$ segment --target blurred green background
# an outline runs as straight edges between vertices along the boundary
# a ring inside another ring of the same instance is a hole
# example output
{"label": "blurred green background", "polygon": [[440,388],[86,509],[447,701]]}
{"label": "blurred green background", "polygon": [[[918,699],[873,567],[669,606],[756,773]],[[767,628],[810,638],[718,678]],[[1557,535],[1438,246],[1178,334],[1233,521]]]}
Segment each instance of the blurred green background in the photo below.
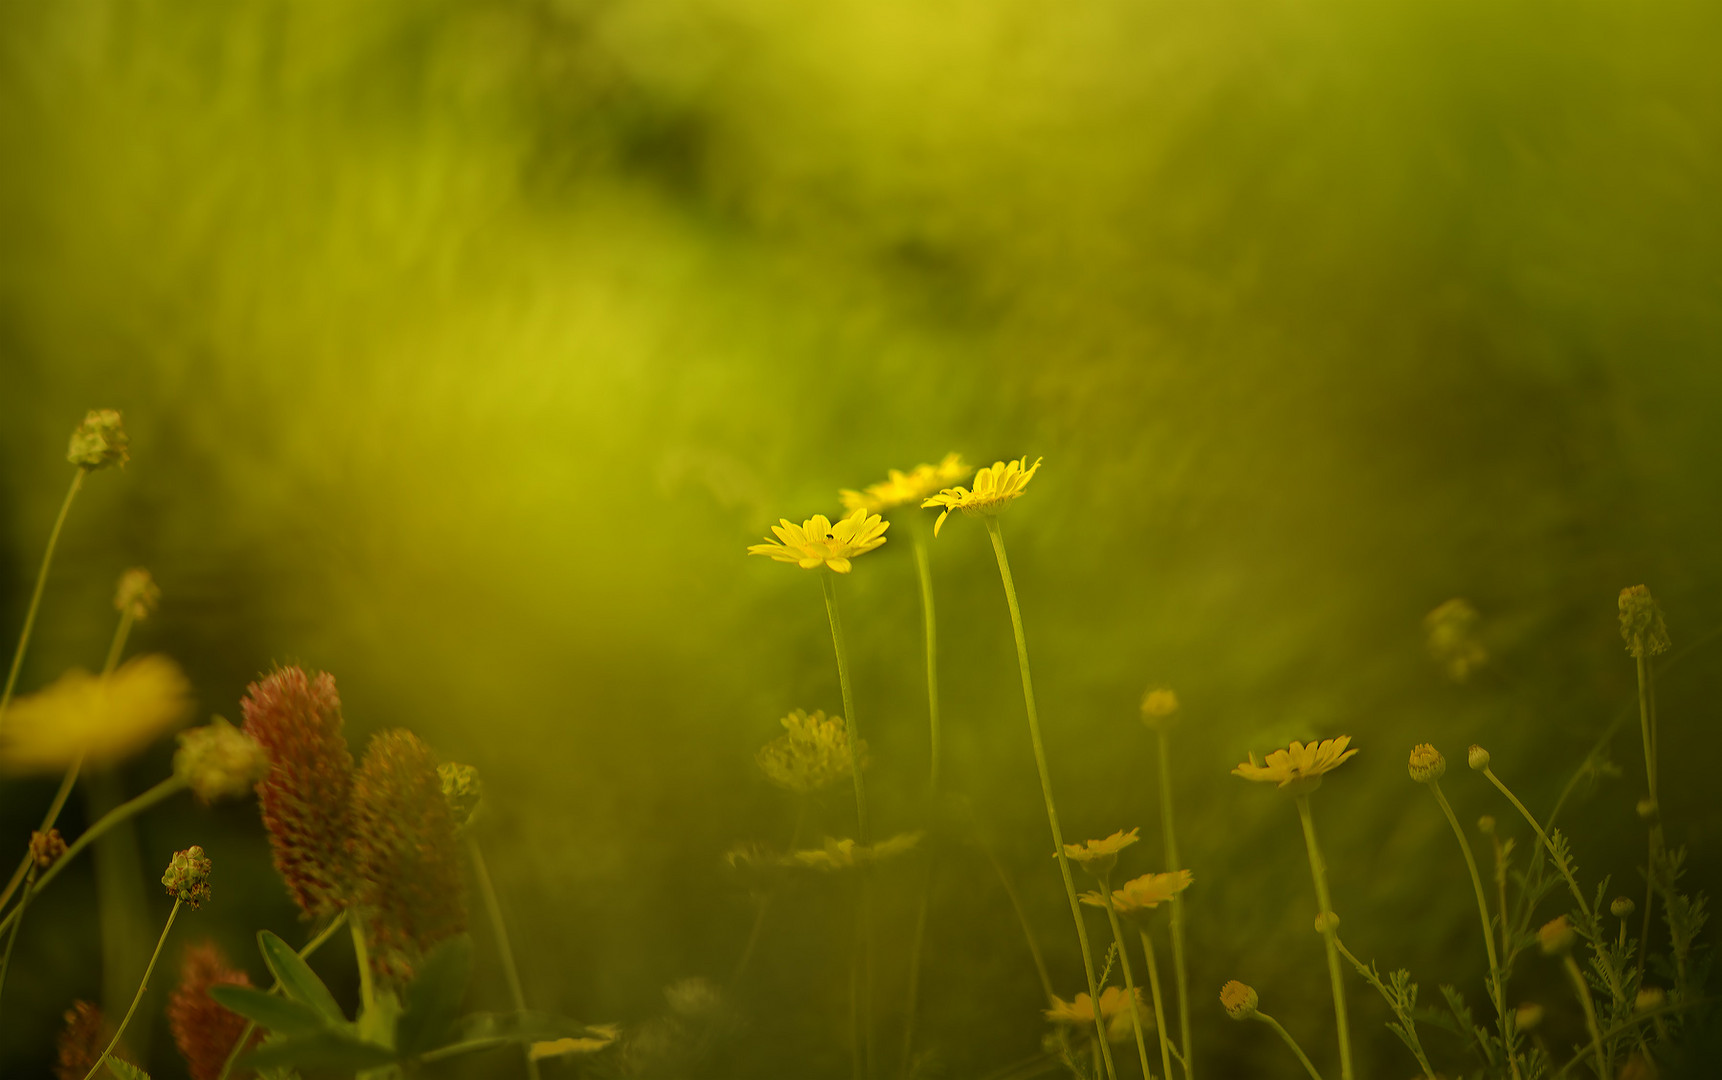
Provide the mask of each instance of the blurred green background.
{"label": "blurred green background", "polygon": [[[133,647],[171,653],[193,674],[203,712],[235,717],[245,684],[278,660],[335,672],[354,739],[400,724],[483,772],[492,794],[482,829],[535,1006],[661,1033],[665,986],[695,976],[723,987],[730,1023],[697,1067],[635,1054],[637,1075],[844,1076],[850,917],[840,887],[814,882],[778,897],[748,980],[728,986],[754,908],[721,856],[737,842],[786,843],[793,812],[751,762],[789,708],[842,709],[816,580],[743,552],[776,519],[834,510],[835,492],[959,449],[973,462],[1045,455],[1031,492],[1005,516],[1067,833],[1077,838],[1143,826],[1125,870],[1159,869],[1153,746],[1135,711],[1149,681],[1177,687],[1176,795],[1191,890],[1198,1061],[1212,1075],[1295,1075],[1268,1032],[1230,1028],[1213,995],[1239,977],[1326,1063],[1333,1055],[1313,895],[1291,806],[1227,770],[1290,739],[1350,733],[1362,751],[1315,798],[1348,945],[1485,1003],[1472,902],[1448,827],[1403,771],[1412,742],[1490,745],[1498,773],[1543,811],[1635,688],[1615,626],[1615,592],[1642,580],[1658,593],[1679,650],[1722,625],[1722,302],[1722,10],[1707,2],[1049,3],[1021,0],[795,4],[753,0],[444,0],[418,3],[69,1],[0,6],[0,606],[9,651],[65,483],[64,440],[88,407],[121,408],[134,442],[131,468],[92,477],[69,522],[21,689],[102,658],[119,571],[150,566],[166,598]],[[1005,608],[983,529],[956,518],[935,545],[950,788],[966,797],[1020,888],[1065,997],[1082,981],[1033,773]],[[984,856],[958,832],[941,837],[919,1037],[930,1076],[981,1077],[1038,1052],[1041,993],[1019,931]],[[927,735],[909,521],[841,583],[879,829],[921,825]],[[0,1016],[0,1055],[19,1073],[43,1069],[60,1012],[101,985],[88,867],[32,910]],[[141,824],[143,866],[200,841],[216,859],[216,901],[175,935],[213,935],[246,961],[259,925],[302,941],[249,803],[204,810],[183,802]],[[1702,888],[1722,886],[1713,766],[1722,643],[1693,649],[1662,681],[1664,801]],[[1599,783],[1568,817],[1582,871],[1639,887],[1641,762],[1632,725],[1613,748],[1622,776]],[[1445,683],[1423,652],[1422,614],[1455,594],[1478,605],[1494,665],[1467,687]],[[879,998],[885,1062],[895,1066],[915,872],[887,879]],[[1365,1075],[1411,1075],[1378,998],[1350,984]],[[1547,1001],[1556,1046],[1581,1039],[1556,969],[1530,959],[1515,997]],[[4,834],[20,844],[53,788],[49,780],[4,785]],[[1463,819],[1510,808],[1459,767],[1445,785]],[[500,1007],[505,992],[482,925],[473,1007]],[[134,792],[163,775],[165,747],[127,770]],[[517,1057],[474,1060],[467,1075],[518,1075]],[[163,1029],[152,1040],[157,1077],[177,1075]],[[849,830],[841,791],[815,824]],[[1428,1036],[1438,1066],[1458,1068],[1452,1040]],[[333,947],[323,964],[338,983],[352,964]]]}

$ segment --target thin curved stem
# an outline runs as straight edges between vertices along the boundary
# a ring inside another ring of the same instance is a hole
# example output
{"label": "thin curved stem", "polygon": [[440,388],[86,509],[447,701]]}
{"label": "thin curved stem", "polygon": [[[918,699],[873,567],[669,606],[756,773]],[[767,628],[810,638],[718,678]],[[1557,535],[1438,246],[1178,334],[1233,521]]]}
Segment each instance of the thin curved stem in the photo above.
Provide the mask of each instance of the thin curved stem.
{"label": "thin curved stem", "polygon": [[1321,1075],[1310,1060],[1287,1030],[1274,1018],[1265,1013],[1255,1012],[1254,1017],[1270,1026],[1281,1038],[1292,1051],[1313,1080],[1322,1080]]}
{"label": "thin curved stem", "polygon": [[[156,804],[186,788],[186,782],[175,777],[170,777],[110,811],[87,829],[40,877],[35,886],[35,891],[40,892],[80,853],[94,841],[116,825],[135,817]],[[18,915],[19,908],[15,907],[0,920],[0,931],[10,926]]]}
{"label": "thin curved stem", "polygon": [[35,870],[33,866],[25,880],[25,886],[18,905],[19,918],[14,920],[7,937],[3,955],[0,955],[0,993],[2,993],[19,933],[22,925],[22,915],[30,900],[35,877]]}
{"label": "thin curved stem", "polygon": [[1565,879],[1581,913],[1589,920],[1592,914],[1590,907],[1566,863],[1557,857],[1555,849],[1548,835],[1527,808],[1493,772],[1491,768],[1485,767],[1481,771],[1515,807],[1537,835],[1543,846]]}
{"label": "thin curved stem", "polygon": [[1435,1080],[1436,1075],[1426,1057],[1415,1029],[1415,1018],[1410,1012],[1402,1008],[1399,999],[1382,983],[1372,967],[1363,965],[1335,933],[1335,942],[1340,952],[1353,967],[1378,993],[1389,1006],[1404,1029],[1405,1041],[1416,1059],[1426,1080]]}
{"label": "thin curved stem", "polygon": [[[480,892],[499,952],[506,982],[514,1009],[519,1013],[524,1013],[527,1007],[521,981],[497,894],[481,850],[476,840],[468,829],[466,836],[468,851]],[[522,1048],[525,1058],[527,1072],[531,1080],[540,1080],[541,1073],[538,1062],[531,1056],[529,1045]]]}
{"label": "thin curved stem", "polygon": [[1057,860],[1059,864],[1070,909],[1076,929],[1091,1000],[1096,1003],[1095,1014],[1096,1037],[1108,1076],[1116,1080],[1116,1071],[1098,1007],[1099,993],[1092,954],[1068,859],[1065,853],[1034,696],[1022,618],[997,517],[984,518],[996,556],[1011,618],[1016,643],[1025,704],[1033,749]]}
{"label": "thin curved stem", "polygon": [[[928,790],[929,812],[937,798],[940,776],[941,752],[940,708],[938,686],[937,641],[936,616],[928,546],[926,542],[924,521],[917,515],[912,531],[914,552],[923,614],[929,723],[929,767]],[[925,867],[912,936],[900,1068],[900,1075],[907,1077],[910,1071],[918,1009],[919,990],[936,861],[928,857]]]}
{"label": "thin curved stem", "polygon": [[[1185,921],[1186,909],[1182,893],[1176,893],[1171,900],[1171,921],[1172,953],[1178,1001],[1180,1044],[1185,1080],[1193,1080],[1190,1003],[1185,955]],[[1159,753],[1160,787],[1164,856],[1168,870],[1182,869],[1183,865],[1179,855],[1174,826],[1169,741],[1165,726],[1161,724],[1156,730]]]}
{"label": "thin curved stem", "polygon": [[1569,952],[1563,958],[1564,966],[1582,1004],[1595,1055],[1595,1062],[1600,1080],[1609,1080],[1611,1074],[1605,1058],[1604,1043],[1599,1026],[1593,998],[1579,966]]}
{"label": "thin curved stem", "polygon": [[1488,902],[1474,855],[1462,827],[1439,785],[1438,779],[1431,779],[1427,784],[1447,819],[1458,841],[1473,884],[1490,969],[1490,995],[1496,1008],[1499,1029],[1509,1062],[1511,1074],[1516,1080],[1520,1075],[1517,1059],[1510,1042],[1500,959],[1494,944],[1494,933],[1488,910]]}
{"label": "thin curved stem", "polygon": [[[737,986],[748,968],[761,938],[764,924],[774,893],[766,892],[760,899],[754,920],[740,957],[731,977],[731,987]],[[788,850],[792,852],[799,848],[805,825],[808,804],[806,798],[797,799],[797,812]]]}
{"label": "thin curved stem", "polygon": [[[1171,1052],[1167,1035],[1161,988],[1156,957],[1148,930],[1144,927],[1139,930],[1149,977],[1150,989],[1163,1065],[1166,1080],[1171,1080]],[[1188,1046],[1178,1057],[1188,1076]]]}
{"label": "thin curved stem", "polygon": [[70,509],[81,487],[87,470],[80,466],[75,473],[51,531],[46,550],[35,583],[20,637],[3,690],[0,694],[0,723],[3,723],[5,714],[15,691],[23,660],[30,640],[56,547]]}
{"label": "thin curved stem", "polygon": [[[347,913],[343,910],[335,915],[328,925],[308,942],[297,954],[300,959],[307,959],[321,947],[346,921]],[[256,1022],[248,1022],[226,1058],[217,1080],[228,1080],[237,1060],[242,1054],[256,1028]],[[266,992],[273,994],[281,989],[281,981],[277,978]]]}
{"label": "thin curved stem", "polygon": [[[845,641],[840,618],[833,574],[822,570],[819,574],[831,628],[845,715],[845,730],[849,748],[857,814],[857,844],[864,845],[870,843],[869,823],[859,748],[858,726]],[[874,956],[872,932],[870,872],[864,868],[861,875],[859,924],[862,965],[864,975],[859,1004],[865,1056],[865,1074],[871,1077],[875,1045],[873,1016]]]}
{"label": "thin curved stem", "polygon": [[[1342,1076],[1347,1080],[1353,1077],[1348,1016],[1334,928],[1324,918],[1322,935],[1325,943],[1339,1044]],[[1295,798],[1306,842],[1306,846],[1319,906],[1323,915],[1333,912],[1326,877],[1326,867],[1318,847],[1307,795],[1301,794]]]}
{"label": "thin curved stem", "polygon": [[1052,1004],[1055,994],[1043,953],[1034,934],[1032,925],[1019,895],[1002,864],[982,833],[977,822],[975,829],[976,842],[991,865],[1010,903],[1021,928],[1030,952],[1048,1004]]}
{"label": "thin curved stem", "polygon": [[[1126,1004],[1130,1014],[1135,1041],[1138,1047],[1142,1072],[1145,1079],[1151,1076],[1145,1037],[1142,1028],[1137,990],[1122,928],[1112,901],[1110,881],[1102,877],[1100,892],[1120,959],[1126,987]],[[1166,1054],[1163,1027],[1159,1033],[1163,1060]],[[1093,1006],[1098,1016],[1099,1010],[1099,999],[1093,999]],[[1170,1065],[1166,1061],[1166,1080],[1170,1080]]]}
{"label": "thin curved stem", "polygon": [[1653,697],[1653,682],[1649,658],[1641,653],[1636,658],[1638,701],[1649,799],[1653,808],[1649,833],[1646,875],[1646,894],[1637,963],[1641,975],[1649,946],[1649,935],[1654,924],[1653,915],[1658,867],[1662,847],[1661,812],[1658,788],[1658,761]]}
{"label": "thin curved stem", "polygon": [[137,991],[128,1010],[108,1046],[83,1080],[94,1080],[104,1064],[117,1046],[136,1010],[146,989],[151,975],[183,901],[176,898],[172,909],[147,966]]}

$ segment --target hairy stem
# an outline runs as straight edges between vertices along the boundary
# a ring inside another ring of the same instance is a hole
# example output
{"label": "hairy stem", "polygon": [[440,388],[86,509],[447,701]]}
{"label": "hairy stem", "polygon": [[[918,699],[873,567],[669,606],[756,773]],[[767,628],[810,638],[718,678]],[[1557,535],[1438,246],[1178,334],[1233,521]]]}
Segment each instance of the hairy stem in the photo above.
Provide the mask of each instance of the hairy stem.
{"label": "hairy stem", "polygon": [[132,1002],[109,1044],[83,1080],[93,1080],[118,1044],[135,1012],[147,987],[150,978],[183,901],[177,897],[153,952]]}
{"label": "hairy stem", "polygon": [[1254,1017],[1270,1026],[1281,1038],[1292,1051],[1313,1080],[1322,1080],[1321,1075],[1310,1060],[1287,1030],[1274,1018],[1265,1013],[1255,1012]]}
{"label": "hairy stem", "polygon": [[1098,1007],[1099,995],[1092,954],[1068,859],[1065,853],[1035,701],[1022,618],[1001,531],[996,517],[988,516],[985,520],[999,568],[1013,627],[1031,740],[1052,837],[1079,943],[1091,1000],[1095,1003],[1096,1035],[1108,1077],[1116,1080],[1116,1071]]}

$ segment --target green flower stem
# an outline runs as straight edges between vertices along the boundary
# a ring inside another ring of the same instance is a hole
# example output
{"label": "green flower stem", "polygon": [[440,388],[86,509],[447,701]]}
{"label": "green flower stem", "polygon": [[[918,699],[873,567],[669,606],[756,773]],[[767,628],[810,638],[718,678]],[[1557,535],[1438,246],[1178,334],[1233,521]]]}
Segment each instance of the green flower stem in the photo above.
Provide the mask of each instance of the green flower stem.
{"label": "green flower stem", "polygon": [[1480,770],[1515,807],[1531,827],[1566,881],[1579,909],[1588,921],[1593,916],[1590,907],[1566,863],[1556,857],[1555,849],[1549,837],[1531,813],[1494,773],[1490,767]]}
{"label": "green flower stem", "polygon": [[[924,519],[917,514],[912,534],[924,623],[929,720],[929,771],[928,788],[929,812],[936,800],[939,786],[941,757],[940,716],[938,685],[936,617],[928,546],[926,542]],[[927,857],[911,943],[908,988],[905,1005],[905,1018],[899,1074],[907,1078],[910,1070],[918,1008],[918,994],[936,861]]]}
{"label": "green flower stem", "polygon": [[[514,1009],[523,1014],[527,1008],[522,985],[497,894],[481,850],[476,840],[468,829],[466,839],[469,856],[500,956],[506,981]],[[539,1080],[541,1074],[538,1062],[532,1058],[529,1046],[523,1048],[528,1076],[533,1080]]]}
{"label": "green flower stem", "polygon": [[[1108,877],[1102,876],[1100,891],[1124,975],[1126,991],[1126,1003],[1130,1013],[1135,1041],[1138,1047],[1142,1074],[1145,1079],[1151,1076],[1145,1037],[1142,1029],[1137,990],[1122,928],[1111,898],[1111,886]],[[1160,1030],[1160,1045],[1166,1070],[1166,1080],[1170,1080],[1170,1065],[1166,1058],[1164,1029]],[[1098,1017],[1099,1011],[1099,999],[1093,999],[1093,1005]]]}
{"label": "green flower stem", "polygon": [[[1339,1045],[1342,1077],[1347,1080],[1353,1077],[1348,1015],[1334,927],[1327,926],[1323,933],[1330,977]],[[1325,864],[1319,851],[1307,794],[1298,794],[1295,799],[1302,825],[1318,903],[1322,914],[1333,913],[1327,882]]]}
{"label": "green flower stem", "polygon": [[93,1080],[102,1069],[103,1065],[117,1046],[136,1010],[147,987],[149,978],[153,971],[183,901],[176,898],[175,902],[157,943],[132,1002],[108,1046],[83,1080]]}
{"label": "green flower stem", "polygon": [[1658,762],[1654,702],[1654,686],[1649,657],[1642,655],[1636,658],[1639,709],[1649,797],[1654,808],[1649,838],[1649,854],[1647,860],[1646,895],[1637,964],[1641,975],[1649,944],[1649,935],[1653,925],[1653,911],[1656,887],[1657,869],[1660,861],[1662,834],[1658,782]]}
{"label": "green flower stem", "polygon": [[[346,921],[347,915],[345,911],[338,912],[330,923],[297,953],[300,959],[307,959],[321,947]],[[248,1022],[226,1059],[217,1080],[227,1080],[256,1028],[255,1022]],[[281,987],[281,981],[276,979],[266,993],[277,993]]]}
{"label": "green flower stem", "polygon": [[[1185,1080],[1193,1080],[1192,1065],[1193,1047],[1185,949],[1185,921],[1186,910],[1182,893],[1175,893],[1171,899],[1172,954],[1178,1001],[1180,1043]],[[1183,865],[1179,855],[1174,828],[1169,740],[1163,723],[1156,728],[1159,754],[1161,814],[1163,834],[1164,856],[1168,870],[1182,869]]]}
{"label": "green flower stem", "polygon": [[1408,1037],[1407,1043],[1422,1070],[1426,1080],[1434,1080],[1436,1075],[1426,1057],[1416,1032],[1414,1015],[1402,1008],[1399,1000],[1381,981],[1371,966],[1367,966],[1360,962],[1335,933],[1335,942],[1340,952],[1361,976],[1373,986],[1394,1013]]}
{"label": "green flower stem", "polygon": [[1278,1033],[1281,1038],[1292,1051],[1313,1080],[1322,1080],[1321,1075],[1310,1060],[1287,1030],[1276,1020],[1267,1014],[1259,1012],[1253,1014],[1255,1019],[1265,1023]]}
{"label": "green flower stem", "polygon": [[1608,1080],[1612,1075],[1605,1058],[1604,1045],[1597,1018],[1594,1001],[1582,972],[1569,951],[1563,958],[1563,964],[1568,975],[1582,1004],[1595,1055],[1595,1062],[1600,1080]]}
{"label": "green flower stem", "polygon": [[1047,965],[1020,897],[998,857],[981,832],[977,823],[975,833],[977,843],[992,867],[1009,901],[1016,916],[1031,954],[1047,1003],[1051,1005],[1055,994]]}
{"label": "green flower stem", "polygon": [[[34,891],[40,892],[80,853],[95,840],[117,825],[130,820],[156,804],[187,788],[187,783],[176,777],[170,777],[110,811],[87,829],[77,840],[70,844],[64,854],[43,872],[36,883]],[[7,928],[19,916],[17,907],[0,920],[0,930]]]}
{"label": "green flower stem", "polygon": [[[846,647],[838,606],[834,574],[821,570],[818,575],[821,581],[831,629],[845,714],[845,730],[849,748],[857,814],[857,844],[870,844],[869,824],[859,749],[858,721],[855,708]],[[860,928],[862,963],[864,974],[860,1005],[867,1076],[871,1076],[875,1043],[873,1017],[874,955],[872,931],[870,873],[863,869],[860,893]]]}
{"label": "green flower stem", "polygon": [[[1499,1028],[1507,1053],[1511,1073],[1515,1080],[1520,1076],[1517,1058],[1511,1046],[1500,959],[1495,946],[1493,928],[1488,910],[1488,901],[1471,847],[1462,827],[1439,785],[1438,779],[1430,779],[1427,784],[1447,819],[1458,841],[1473,884],[1485,944],[1489,962],[1491,999],[1496,1008]],[[1427,1072],[1427,1062],[1420,1062]]]}
{"label": "green flower stem", "polygon": [[[748,968],[762,934],[764,924],[773,894],[768,892],[761,897],[750,932],[731,978],[732,987],[738,985]],[[808,799],[804,797],[797,800],[797,811],[794,826],[787,850],[793,852],[799,848],[804,831],[808,807]]]}
{"label": "green flower stem", "polygon": [[78,467],[52,528],[43,560],[38,573],[20,637],[3,691],[0,695],[0,722],[2,722],[15,691],[22,664],[32,633],[57,543],[72,505],[82,485],[87,469]]}
{"label": "green flower stem", "polygon": [[1104,1022],[1098,1012],[1099,993],[1090,946],[1068,859],[1066,855],[1052,790],[1050,774],[1040,729],[1021,614],[1000,528],[996,517],[988,516],[984,519],[994,549],[1013,626],[1031,740],[1055,850],[1080,946],[1090,998],[1094,1003],[1096,1033],[1107,1075],[1116,1080],[1116,1072],[1106,1035]]}
{"label": "green flower stem", "polygon": [[22,915],[30,900],[36,872],[32,860],[32,865],[25,880],[24,890],[18,905],[19,917],[13,921],[6,942],[3,955],[0,955],[0,992],[2,992],[22,922]]}
{"label": "green flower stem", "polygon": [[363,920],[361,912],[349,912],[348,925],[353,943],[356,965],[360,981],[362,1009],[369,1014],[376,1007],[376,993],[373,974],[370,966],[369,953],[363,930]]}
{"label": "green flower stem", "polygon": [[1508,906],[1506,887],[1508,872],[1505,849],[1499,838],[1498,833],[1492,832],[1491,839],[1494,856],[1494,878],[1497,888],[1501,927],[1501,952],[1510,956],[1510,914]]}
{"label": "green flower stem", "polygon": [[[1166,1080],[1171,1080],[1171,1054],[1164,1015],[1163,1000],[1156,958],[1150,936],[1146,928],[1140,928],[1139,933],[1148,971],[1152,1003],[1154,1010],[1164,1073]],[[1183,1055],[1179,1056],[1187,1078],[1189,1069],[1186,1045]],[[1124,952],[1124,946],[1120,941],[1120,951]]]}

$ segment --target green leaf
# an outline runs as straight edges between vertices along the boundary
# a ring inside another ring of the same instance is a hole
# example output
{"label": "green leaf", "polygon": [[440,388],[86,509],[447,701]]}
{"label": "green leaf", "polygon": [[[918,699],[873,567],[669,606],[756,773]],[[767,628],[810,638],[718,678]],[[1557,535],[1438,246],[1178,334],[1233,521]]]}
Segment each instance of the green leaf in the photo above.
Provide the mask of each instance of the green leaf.
{"label": "green leaf", "polygon": [[403,992],[403,1010],[396,1024],[396,1046],[404,1056],[411,1056],[442,1045],[458,1017],[471,968],[472,948],[471,938],[463,934],[444,941],[429,953],[418,966],[416,976]]}
{"label": "green leaf", "polygon": [[149,1075],[138,1067],[122,1060],[108,1056],[104,1061],[108,1069],[118,1080],[150,1080]]}
{"label": "green leaf", "polygon": [[344,1021],[332,1021],[313,1007],[301,1002],[267,993],[252,987],[228,984],[210,987],[209,994],[216,1002],[270,1032],[288,1035],[300,1035],[331,1029],[336,1023],[345,1026]]}
{"label": "green leaf", "polygon": [[596,1029],[589,1025],[556,1015],[529,1011],[517,1013],[474,1013],[461,1018],[457,1033],[459,1041],[496,1040],[500,1042],[526,1043],[585,1037],[614,1038],[614,1032]]}
{"label": "green leaf", "polygon": [[260,1070],[282,1067],[307,1068],[324,1068],[356,1071],[389,1065],[396,1061],[396,1054],[390,1049],[335,1030],[324,1030],[309,1035],[285,1037],[273,1040],[241,1058],[239,1068]]}
{"label": "green leaf", "polygon": [[331,1020],[343,1023],[346,1018],[331,993],[305,961],[280,938],[265,929],[258,934],[260,950],[270,971],[281,984],[284,993],[293,1000],[310,1006]]}

